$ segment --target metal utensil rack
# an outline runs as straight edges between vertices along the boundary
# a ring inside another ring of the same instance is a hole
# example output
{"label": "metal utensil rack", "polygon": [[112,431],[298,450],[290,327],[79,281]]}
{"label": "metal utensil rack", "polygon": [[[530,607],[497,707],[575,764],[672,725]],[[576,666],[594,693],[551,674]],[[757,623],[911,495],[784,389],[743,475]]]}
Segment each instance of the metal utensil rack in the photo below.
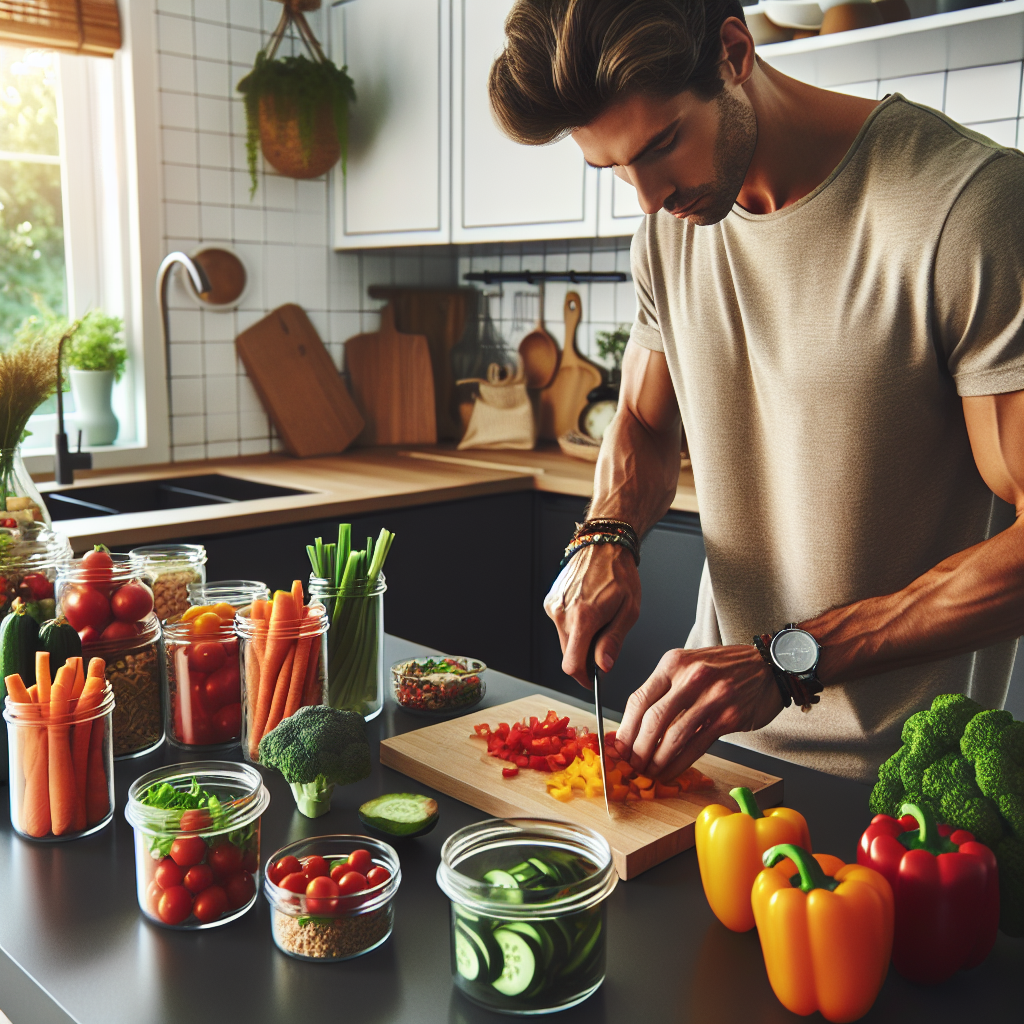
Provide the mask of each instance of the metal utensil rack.
{"label": "metal utensil rack", "polygon": [[497,272],[487,271],[466,273],[463,278],[468,281],[478,281],[488,285],[499,283],[516,283],[539,284],[549,281],[570,282],[576,284],[610,282],[625,282],[628,275],[624,272],[579,272],[570,270],[566,272]]}

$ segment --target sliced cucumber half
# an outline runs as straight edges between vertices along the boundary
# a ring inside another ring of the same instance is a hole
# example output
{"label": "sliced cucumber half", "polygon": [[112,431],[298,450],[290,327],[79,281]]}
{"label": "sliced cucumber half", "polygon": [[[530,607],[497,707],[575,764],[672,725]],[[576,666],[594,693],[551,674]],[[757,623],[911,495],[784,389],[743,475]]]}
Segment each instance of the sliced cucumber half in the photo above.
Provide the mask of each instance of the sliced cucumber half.
{"label": "sliced cucumber half", "polygon": [[395,793],[381,796],[362,804],[358,810],[359,817],[364,824],[390,836],[411,838],[428,833],[436,824],[440,815],[436,800],[421,794]]}
{"label": "sliced cucumber half", "polygon": [[502,870],[494,869],[485,873],[483,877],[484,881],[495,887],[510,889],[519,889],[519,884],[515,877],[510,873]]}
{"label": "sliced cucumber half", "polygon": [[519,995],[529,988],[537,972],[537,947],[527,936],[506,927],[496,929],[493,934],[502,952],[503,966],[501,974],[493,983],[493,987],[502,994],[510,997]]}

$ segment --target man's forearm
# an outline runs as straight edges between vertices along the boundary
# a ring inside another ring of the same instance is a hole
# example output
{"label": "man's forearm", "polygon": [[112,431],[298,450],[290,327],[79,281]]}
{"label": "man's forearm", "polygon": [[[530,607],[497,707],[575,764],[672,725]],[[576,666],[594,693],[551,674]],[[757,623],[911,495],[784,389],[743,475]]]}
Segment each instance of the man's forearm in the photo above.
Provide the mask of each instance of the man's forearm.
{"label": "man's forearm", "polygon": [[675,497],[678,483],[681,432],[678,427],[673,431],[656,432],[645,426],[627,407],[622,407],[605,433],[596,469],[594,495],[589,512],[592,517],[614,518],[629,522],[642,537],[667,511]]}
{"label": "man's forearm", "polygon": [[1024,635],[1024,514],[1012,527],[988,540],[952,555],[897,593],[868,599],[829,611],[801,624],[823,646],[818,676],[827,685],[952,656]]}

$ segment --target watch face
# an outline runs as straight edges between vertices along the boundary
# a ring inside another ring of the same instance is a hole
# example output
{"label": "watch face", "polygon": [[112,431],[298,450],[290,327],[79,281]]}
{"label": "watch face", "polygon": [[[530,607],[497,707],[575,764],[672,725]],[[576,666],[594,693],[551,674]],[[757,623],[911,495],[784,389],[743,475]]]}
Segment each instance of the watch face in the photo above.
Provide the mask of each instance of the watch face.
{"label": "watch face", "polygon": [[784,630],[773,639],[770,651],[776,662],[783,671],[796,674],[806,673],[814,668],[818,659],[818,645],[812,636],[802,629]]}

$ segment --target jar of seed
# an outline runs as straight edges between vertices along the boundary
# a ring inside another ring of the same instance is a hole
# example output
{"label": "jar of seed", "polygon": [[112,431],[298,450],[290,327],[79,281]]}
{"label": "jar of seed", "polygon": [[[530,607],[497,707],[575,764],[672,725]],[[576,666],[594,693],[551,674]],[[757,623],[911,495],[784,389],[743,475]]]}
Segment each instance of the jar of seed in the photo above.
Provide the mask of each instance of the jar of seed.
{"label": "jar of seed", "polygon": [[207,554],[203,545],[181,544],[156,544],[133,548],[129,553],[154,580],[153,586],[156,612],[161,621],[183,613],[189,606],[189,585],[205,582]]}

